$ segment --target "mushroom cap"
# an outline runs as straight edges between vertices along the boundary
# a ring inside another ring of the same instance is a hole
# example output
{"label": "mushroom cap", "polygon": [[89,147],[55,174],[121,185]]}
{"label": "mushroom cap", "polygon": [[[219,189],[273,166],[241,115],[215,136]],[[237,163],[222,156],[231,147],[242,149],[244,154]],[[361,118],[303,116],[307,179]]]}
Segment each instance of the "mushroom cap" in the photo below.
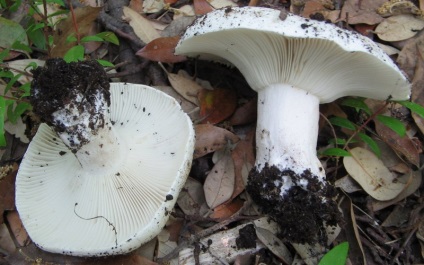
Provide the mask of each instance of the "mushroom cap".
{"label": "mushroom cap", "polygon": [[111,95],[110,118],[117,135],[124,141],[123,145],[128,146],[120,170],[101,174],[90,174],[84,171],[76,157],[51,128],[45,124],[41,124],[24,157],[18,172],[16,182],[16,205],[24,226],[34,243],[46,251],[78,256],[100,256],[122,254],[129,252],[155,237],[164,226],[190,170],[194,145],[194,132],[191,121],[175,99],[149,86],[119,83],[112,83],[110,89]]}
{"label": "mushroom cap", "polygon": [[213,11],[199,18],[186,30],[175,50],[176,54],[213,60],[230,63],[239,69],[253,89],[258,91],[272,84],[281,83],[286,83],[307,91],[318,97],[321,103],[327,103],[344,96],[360,96],[383,100],[390,96],[395,100],[404,100],[409,98],[410,92],[410,85],[408,81],[391,59],[371,40],[357,33],[339,28],[332,24],[303,18],[292,14],[283,14],[279,10],[257,7],[242,7],[240,8],[226,8]]}

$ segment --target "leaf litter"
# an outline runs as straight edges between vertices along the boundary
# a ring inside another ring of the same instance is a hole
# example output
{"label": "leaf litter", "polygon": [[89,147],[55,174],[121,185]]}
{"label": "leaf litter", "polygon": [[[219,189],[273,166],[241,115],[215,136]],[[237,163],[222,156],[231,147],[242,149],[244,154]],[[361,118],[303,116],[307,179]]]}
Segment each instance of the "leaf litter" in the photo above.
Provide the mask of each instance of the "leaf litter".
{"label": "leaf litter", "polygon": [[[157,239],[145,245],[148,251],[139,250],[129,255],[90,261],[68,256],[54,255],[40,250],[30,242],[21,225],[13,204],[13,178],[9,175],[0,180],[1,209],[6,219],[0,230],[0,247],[7,252],[1,258],[11,264],[29,263],[40,264],[157,264],[158,258],[171,257],[164,260],[172,264],[194,264],[197,259],[202,265],[214,262],[229,263],[241,260],[245,251],[267,264],[281,263],[292,264],[316,264],[329,249],[322,246],[292,245],[276,237],[277,228],[260,216],[244,190],[246,176],[254,164],[255,144],[256,98],[236,71],[230,78],[211,73],[210,69],[218,69],[217,65],[209,63],[207,68],[184,58],[175,59],[173,52],[180,33],[189,23],[181,23],[173,30],[165,28],[171,34],[162,39],[160,32],[162,28],[154,25],[152,21],[169,26],[179,17],[193,16],[192,10],[197,14],[206,13],[215,8],[235,4],[227,1],[195,1],[195,5],[179,1],[148,0],[143,2],[131,0],[131,7],[122,6],[129,24],[146,45],[141,50],[133,50],[133,56],[138,52],[148,83],[157,85],[180,102],[196,124],[196,147],[192,173],[178,199],[178,203],[169,222]],[[349,258],[350,264],[383,264],[395,258],[406,264],[423,262],[424,244],[422,213],[422,180],[420,159],[424,119],[417,114],[407,112],[401,119],[406,128],[406,135],[401,137],[376,119],[367,124],[365,133],[376,141],[386,142],[386,148],[380,147],[382,157],[377,157],[359,140],[349,145],[352,156],[344,158],[343,164],[338,158],[325,157],[327,178],[338,181],[345,193],[339,195],[340,208],[347,218],[342,231],[329,231],[333,236],[330,243],[336,245],[344,240],[350,244]],[[421,28],[407,23],[423,24],[419,11],[424,9],[423,0],[414,2],[393,0],[348,0],[341,4],[325,1],[306,0],[302,1],[283,1],[285,7],[306,17],[321,18],[350,27],[375,40],[384,40],[388,48],[400,50],[396,61],[413,83],[412,101],[423,105],[423,36]],[[332,111],[324,111],[327,106],[322,106],[324,117],[340,116],[360,126],[367,118],[367,114],[360,110],[354,112],[337,102],[330,104]],[[102,9],[83,7],[74,9],[81,36],[86,36]],[[58,26],[62,34],[54,35],[55,47],[52,54],[62,56],[70,46],[65,39],[76,32],[69,17]],[[324,147],[333,136],[346,139],[355,135],[354,131],[332,127],[321,119],[319,146]],[[257,247],[237,248],[236,241],[244,227],[251,227],[250,239]],[[31,138],[32,121],[28,122],[28,117],[18,130]],[[149,61],[165,62],[166,74],[151,70],[154,63]],[[118,58],[117,50],[109,49],[105,59]],[[10,61],[10,68],[22,69],[18,61]],[[210,82],[212,86],[208,87],[195,81],[200,78]],[[399,221],[388,221],[387,216],[395,216],[401,212]],[[8,161],[13,155],[4,153],[2,161]],[[18,242],[20,246],[28,245],[19,249],[10,242]],[[390,108],[385,115],[396,116]],[[19,81],[31,80],[29,76],[24,76]],[[223,245],[224,236],[228,236],[227,245]],[[121,80],[127,80],[124,74]]]}

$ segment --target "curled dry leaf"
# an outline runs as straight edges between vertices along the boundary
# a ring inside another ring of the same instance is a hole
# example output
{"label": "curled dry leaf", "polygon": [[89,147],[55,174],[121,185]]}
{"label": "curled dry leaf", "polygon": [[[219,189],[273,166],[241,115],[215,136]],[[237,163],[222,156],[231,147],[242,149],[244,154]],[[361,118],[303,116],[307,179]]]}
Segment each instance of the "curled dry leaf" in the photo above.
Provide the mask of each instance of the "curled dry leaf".
{"label": "curled dry leaf", "polygon": [[184,75],[182,71],[179,71],[178,74],[168,73],[167,72],[168,78],[168,79],[172,87],[182,96],[189,101],[193,103],[197,106],[199,105],[198,96],[199,92],[204,89],[198,84],[198,83],[193,80],[188,78]]}
{"label": "curled dry leaf", "polygon": [[160,35],[153,25],[150,21],[150,20],[144,17],[132,9],[128,7],[124,6],[123,9],[123,19],[129,23],[133,29],[135,34],[145,43],[148,43],[160,37]]}
{"label": "curled dry leaf", "polygon": [[399,181],[403,182],[406,185],[402,192],[400,193],[394,198],[390,200],[386,201],[379,201],[375,200],[371,203],[373,211],[378,211],[394,204],[404,199],[415,192],[421,185],[422,179],[421,173],[418,171],[413,171],[401,177]]}
{"label": "curled dry leaf", "polygon": [[195,143],[194,158],[198,158],[203,156],[207,154],[221,149],[227,146],[228,142],[233,143],[231,144],[237,143],[240,139],[238,136],[227,130],[219,127],[214,126],[210,124],[201,124],[195,126],[196,141]]}
{"label": "curled dry leaf", "polygon": [[176,36],[174,37],[159,37],[151,41],[145,46],[143,48],[136,52],[136,56],[137,55],[146,59],[159,62],[172,63],[182,62],[186,60],[186,56],[176,55],[174,53],[175,47],[178,42],[180,37]]}
{"label": "curled dry leaf", "polygon": [[420,161],[419,154],[420,152],[414,142],[406,135],[402,137],[389,128],[384,125],[376,119],[374,119],[375,124],[376,128],[376,131],[383,141],[389,145],[394,151],[401,154],[411,163],[419,167],[419,159]]}
{"label": "curled dry leaf", "polygon": [[207,176],[203,188],[204,188],[205,198],[208,206],[212,209],[222,204],[230,199],[234,189],[234,163],[228,151],[224,157],[223,157],[216,163]]}
{"label": "curled dry leaf", "polygon": [[199,215],[201,216],[209,210],[206,206],[206,202],[202,184],[196,180],[192,179],[193,178],[188,178],[184,186],[179,195],[177,202],[182,211],[187,215]]}
{"label": "curled dry leaf", "polygon": [[424,28],[424,20],[417,18],[412,15],[408,14],[403,14],[401,15],[393,16],[385,19],[378,25],[375,31],[379,38],[386,41],[399,41],[408,39],[416,35],[420,30]]}
{"label": "curled dry leaf", "polygon": [[234,91],[227,89],[218,89],[210,90],[202,89],[199,94],[198,97],[200,105],[200,114],[203,123],[208,123],[215,124],[220,122],[224,120],[233,114],[237,106],[237,97]]}
{"label": "curled dry leaf", "polygon": [[397,182],[395,177],[383,163],[380,159],[377,158],[375,154],[361,147],[357,147],[350,150],[351,156],[349,157],[344,157],[343,163],[347,171],[361,186],[370,196],[377,200],[384,201],[391,200],[400,194],[405,187],[405,184]]}

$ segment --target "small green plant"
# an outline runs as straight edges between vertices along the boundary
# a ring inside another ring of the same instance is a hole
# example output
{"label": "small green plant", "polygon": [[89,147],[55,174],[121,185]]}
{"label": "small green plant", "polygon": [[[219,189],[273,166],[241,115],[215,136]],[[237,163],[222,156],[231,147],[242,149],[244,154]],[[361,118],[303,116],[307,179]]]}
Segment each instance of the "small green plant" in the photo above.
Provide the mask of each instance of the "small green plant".
{"label": "small green plant", "polygon": [[336,246],[323,256],[324,257],[320,260],[319,265],[345,265],[348,253],[349,246],[348,242],[343,242]]}
{"label": "small green plant", "polygon": [[[320,153],[322,155],[339,157],[350,156],[350,154],[347,150],[349,144],[355,143],[359,140],[367,144],[372,151],[379,157],[381,156],[381,152],[376,142],[367,134],[365,132],[366,125],[374,119],[386,126],[402,137],[406,135],[406,129],[404,124],[399,120],[395,118],[380,114],[380,112],[391,102],[388,102],[379,110],[373,113],[362,98],[347,98],[340,103],[343,106],[354,108],[357,113],[366,117],[366,121],[362,125],[358,125],[346,118],[340,117],[332,117],[328,120],[332,126],[333,126],[349,130],[353,132],[349,139],[344,139],[336,137],[328,142],[334,145],[334,148],[329,148]],[[394,102],[406,107],[412,112],[424,118],[424,107],[418,104],[408,101],[397,101]],[[358,136],[356,141],[355,136]]]}

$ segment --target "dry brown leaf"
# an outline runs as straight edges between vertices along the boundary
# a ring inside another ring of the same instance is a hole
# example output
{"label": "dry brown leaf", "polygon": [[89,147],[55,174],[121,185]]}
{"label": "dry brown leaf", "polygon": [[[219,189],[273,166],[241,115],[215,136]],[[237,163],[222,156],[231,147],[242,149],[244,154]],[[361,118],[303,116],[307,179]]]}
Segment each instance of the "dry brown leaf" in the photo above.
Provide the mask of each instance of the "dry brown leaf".
{"label": "dry brown leaf", "polygon": [[142,13],[143,11],[143,0],[130,0],[129,5],[130,8],[138,13]]}
{"label": "dry brown leaf", "polygon": [[146,59],[159,62],[172,63],[182,62],[186,60],[186,56],[176,55],[174,53],[175,47],[180,39],[177,35],[176,37],[159,37],[155,39],[148,43],[143,48],[136,52],[136,56],[137,55]]}
{"label": "dry brown leaf", "polygon": [[376,27],[375,32],[380,39],[387,41],[399,41],[408,39],[416,35],[420,30],[424,28],[424,20],[416,18],[412,15],[408,14],[403,14],[401,15],[393,16],[385,19]]}
{"label": "dry brown leaf", "polygon": [[182,211],[187,215],[197,215],[201,216],[207,212],[208,208],[206,207],[206,203],[205,196],[202,184],[196,180],[189,177],[186,182],[178,198],[177,202]]}
{"label": "dry brown leaf", "polygon": [[148,43],[160,37],[160,35],[153,25],[150,21],[150,20],[144,17],[132,9],[128,7],[124,6],[123,9],[123,19],[127,21],[131,26],[133,28],[134,32],[144,43]]}
{"label": "dry brown leaf", "polygon": [[234,114],[230,117],[228,122],[233,126],[238,125],[244,125],[246,124],[255,122],[257,117],[257,99],[256,98],[250,100],[246,103],[237,108],[234,112]]}
{"label": "dry brown leaf", "polygon": [[346,21],[349,24],[362,24],[360,23],[372,25],[380,23],[384,19],[375,11],[388,0],[348,0],[345,1],[341,12],[341,16],[340,20]]}
{"label": "dry brown leaf", "polygon": [[385,219],[381,224],[382,227],[391,227],[389,226],[401,227],[401,225],[407,223],[409,219],[410,215],[412,209],[410,207],[406,207],[402,205],[396,205],[396,206]]}
{"label": "dry brown leaf", "polygon": [[225,156],[220,159],[214,166],[206,177],[203,188],[207,205],[212,209],[222,204],[230,199],[234,189],[234,163],[231,157],[229,152],[226,152]]}
{"label": "dry brown leaf", "polygon": [[335,187],[340,188],[345,192],[348,193],[350,193],[362,190],[362,189],[358,184],[358,183],[353,180],[349,175],[347,175],[335,181]]}
{"label": "dry brown leaf", "polygon": [[193,4],[196,16],[197,15],[203,15],[210,12],[214,10],[214,9],[209,3],[207,0],[193,0]]}
{"label": "dry brown leaf", "polygon": [[420,162],[419,154],[420,152],[414,142],[406,135],[402,137],[376,119],[374,119],[377,134],[381,137],[381,139],[385,142],[396,152],[401,154],[411,163],[419,167],[419,160]]}
{"label": "dry brown leaf", "polygon": [[17,165],[15,165],[14,168],[6,169],[11,171],[6,174],[8,175],[0,179],[0,225],[4,222],[3,218],[5,210],[13,210],[15,207],[15,180],[17,172]]}
{"label": "dry brown leaf", "polygon": [[276,230],[272,231],[260,227],[256,227],[256,234],[258,238],[269,250],[286,264],[292,264],[293,260],[293,258],[290,252],[283,242],[276,236]]}
{"label": "dry brown leaf", "polygon": [[183,73],[184,72],[178,72],[178,74],[168,73],[168,79],[172,87],[182,96],[189,101],[193,103],[198,106],[199,105],[198,98],[198,94],[203,88],[198,83],[193,80],[186,77]]}
{"label": "dry brown leaf", "polygon": [[[54,34],[54,42],[55,46],[51,49],[51,57],[63,57],[67,51],[75,45],[75,43],[69,43],[66,41],[68,37],[73,35],[76,36],[75,28],[71,14],[66,19],[61,21],[58,26]],[[99,13],[102,9],[102,7],[96,7],[87,6],[74,9],[75,19],[76,23],[78,26],[78,31],[81,37],[87,36],[91,29],[94,22],[97,18]]]}
{"label": "dry brown leaf", "polygon": [[385,201],[392,199],[399,195],[405,187],[405,183],[398,183],[392,173],[387,168],[380,159],[377,158],[375,154],[361,147],[357,147],[350,150],[351,157],[344,157],[343,162],[345,168],[352,178],[354,178],[369,195],[378,200]]}
{"label": "dry brown leaf", "polygon": [[9,255],[13,253],[16,249],[15,243],[10,235],[9,231],[6,225],[7,224],[1,223],[0,226],[0,249],[4,250],[6,253],[3,254]]}
{"label": "dry brown leaf", "polygon": [[208,217],[213,218],[218,220],[224,220],[235,214],[235,213],[239,211],[244,204],[244,200],[239,199],[241,198],[236,198],[231,201],[227,203],[219,205],[220,206],[215,207],[212,214]]}
{"label": "dry brown leaf", "polygon": [[221,122],[233,114],[237,106],[237,97],[236,93],[232,90],[226,89],[218,89],[211,90],[203,89],[199,92],[198,96],[200,107],[200,115],[203,123],[217,124],[217,123]]}
{"label": "dry brown leaf", "polygon": [[394,204],[404,199],[415,192],[420,186],[422,181],[422,177],[420,172],[418,171],[414,171],[409,174],[405,175],[404,179],[406,179],[406,185],[404,189],[401,193],[400,193],[394,198],[390,200],[386,201],[379,201],[373,200],[371,204],[372,206],[373,211],[378,211]]}
{"label": "dry brown leaf", "polygon": [[255,163],[255,141],[254,143],[255,137],[255,129],[252,127],[244,139],[240,140],[240,141],[236,146],[232,152],[232,158],[234,162],[235,168],[235,185],[233,193],[231,198],[234,198],[244,191],[247,180],[248,175]]}
{"label": "dry brown leaf", "polygon": [[164,0],[144,0],[143,3],[143,12],[146,13],[155,13],[160,11],[165,7],[165,3]]}
{"label": "dry brown leaf", "polygon": [[13,233],[14,237],[21,248],[22,247],[28,245],[30,241],[30,239],[25,229],[19,216],[17,211],[12,211],[7,213],[6,217],[12,233]]}
{"label": "dry brown leaf", "polygon": [[194,154],[194,158],[198,158],[203,156],[207,154],[221,149],[227,146],[228,142],[232,143],[232,144],[236,143],[240,140],[238,136],[227,130],[219,127],[214,126],[210,124],[201,124],[195,126],[196,139],[195,146]]}

